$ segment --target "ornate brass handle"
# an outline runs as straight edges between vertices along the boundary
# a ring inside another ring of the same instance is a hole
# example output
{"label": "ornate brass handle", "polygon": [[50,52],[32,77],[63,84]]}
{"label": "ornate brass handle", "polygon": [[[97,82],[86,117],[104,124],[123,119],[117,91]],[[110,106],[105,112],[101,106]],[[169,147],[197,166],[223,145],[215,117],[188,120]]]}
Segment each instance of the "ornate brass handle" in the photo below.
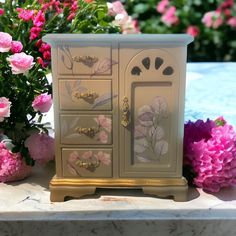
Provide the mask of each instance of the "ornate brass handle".
{"label": "ornate brass handle", "polygon": [[75,92],[74,92],[72,96],[77,99],[82,99],[91,104],[93,104],[95,101],[99,96],[99,94],[94,91],[88,91],[84,93],[81,93],[77,91]]}
{"label": "ornate brass handle", "polygon": [[71,58],[73,59],[72,60],[76,62],[81,63],[88,67],[90,67],[90,68],[94,66],[94,64],[98,62],[99,58],[98,60],[98,57],[92,56],[75,56]]}
{"label": "ornate brass handle", "polygon": [[91,138],[92,138],[99,132],[99,128],[93,127],[89,128],[83,127],[76,127],[75,130],[77,132],[80,134],[83,134],[90,137]]}
{"label": "ornate brass handle", "polygon": [[100,161],[88,162],[86,162],[79,160],[76,162],[76,165],[78,165],[78,167],[83,168],[87,168],[85,169],[92,168],[96,168],[100,166]]}
{"label": "ornate brass handle", "polygon": [[130,122],[130,118],[129,115],[130,117],[129,106],[128,99],[129,98],[125,97],[123,98],[122,113],[121,125],[125,127],[127,127],[128,126]]}

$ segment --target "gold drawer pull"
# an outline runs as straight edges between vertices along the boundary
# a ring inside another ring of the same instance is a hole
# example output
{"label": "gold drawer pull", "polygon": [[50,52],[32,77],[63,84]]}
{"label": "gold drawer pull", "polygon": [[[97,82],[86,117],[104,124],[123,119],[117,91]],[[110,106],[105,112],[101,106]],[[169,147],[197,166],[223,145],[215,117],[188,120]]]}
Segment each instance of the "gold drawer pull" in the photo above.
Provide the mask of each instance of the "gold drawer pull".
{"label": "gold drawer pull", "polygon": [[91,138],[92,138],[99,132],[99,128],[93,127],[89,128],[81,127],[76,127],[75,130],[77,133],[82,134],[83,134],[90,137]]}
{"label": "gold drawer pull", "polygon": [[94,66],[94,64],[98,62],[99,58],[98,60],[98,57],[92,56],[74,56],[76,57],[72,57],[72,60],[76,62],[81,63],[90,68]]}
{"label": "gold drawer pull", "polygon": [[76,165],[78,165],[78,167],[87,169],[92,168],[96,168],[100,166],[100,161],[86,162],[79,160],[76,162]]}
{"label": "gold drawer pull", "polygon": [[127,127],[129,124],[130,122],[129,115],[130,117],[129,108],[128,98],[126,97],[124,97],[123,100],[122,110],[122,114],[121,125],[125,127]]}
{"label": "gold drawer pull", "polygon": [[83,93],[81,93],[77,91],[77,93],[76,91],[73,95],[74,98],[78,99],[82,99],[91,104],[93,104],[95,101],[99,96],[99,94],[94,91],[90,91]]}

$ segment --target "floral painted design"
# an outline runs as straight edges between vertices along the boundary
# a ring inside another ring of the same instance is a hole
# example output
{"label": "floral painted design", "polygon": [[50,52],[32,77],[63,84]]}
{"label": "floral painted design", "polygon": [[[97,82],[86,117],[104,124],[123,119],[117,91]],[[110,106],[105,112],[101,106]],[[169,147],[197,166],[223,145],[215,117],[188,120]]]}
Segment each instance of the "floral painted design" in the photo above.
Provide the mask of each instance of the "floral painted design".
{"label": "floral painted design", "polygon": [[163,128],[161,125],[161,121],[168,118],[168,105],[166,99],[162,97],[158,96],[155,97],[150,105],[144,105],[139,108],[137,120],[135,124],[134,133],[134,147],[135,157],[138,162],[142,162],[159,161],[168,151],[168,142],[164,139],[165,133]]}
{"label": "floral painted design", "polygon": [[70,173],[75,176],[81,176],[79,168],[82,168],[87,170],[88,171],[93,172],[102,165],[106,166],[110,166],[111,164],[111,154],[103,151],[86,151],[82,153],[78,153],[77,151],[72,151],[74,152],[71,152],[67,161],[67,166]]}

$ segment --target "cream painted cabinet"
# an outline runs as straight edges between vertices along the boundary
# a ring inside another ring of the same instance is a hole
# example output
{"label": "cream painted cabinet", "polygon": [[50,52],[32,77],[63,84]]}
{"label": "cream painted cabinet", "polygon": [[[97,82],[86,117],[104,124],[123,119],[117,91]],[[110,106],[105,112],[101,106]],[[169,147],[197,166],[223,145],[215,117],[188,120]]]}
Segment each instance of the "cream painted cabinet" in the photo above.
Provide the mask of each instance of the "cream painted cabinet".
{"label": "cream painted cabinet", "polygon": [[142,188],[144,193],[160,196],[167,196],[172,195],[176,201],[186,200],[187,182],[182,176],[182,160],[183,138],[185,79],[185,73],[187,44],[192,41],[192,37],[185,35],[68,35],[47,35],[44,40],[52,45],[53,92],[56,148],[56,175],[50,183],[51,201],[63,201],[65,196],[78,197],[95,192],[96,188],[103,187],[116,187]]}

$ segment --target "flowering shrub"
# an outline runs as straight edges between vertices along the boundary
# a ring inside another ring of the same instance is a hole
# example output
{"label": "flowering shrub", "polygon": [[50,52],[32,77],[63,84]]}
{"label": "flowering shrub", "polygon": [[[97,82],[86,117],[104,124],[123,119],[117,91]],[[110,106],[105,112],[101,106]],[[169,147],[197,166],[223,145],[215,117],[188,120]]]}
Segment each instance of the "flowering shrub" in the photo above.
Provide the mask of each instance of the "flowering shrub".
{"label": "flowering shrub", "polygon": [[223,187],[236,185],[236,133],[231,125],[226,123],[223,118],[218,118],[215,122],[210,120],[204,121],[200,120],[193,122],[190,121],[185,124],[184,143],[184,158],[185,170],[189,170],[186,176],[190,182],[193,182],[197,186],[209,192],[218,192]]}
{"label": "flowering shrub", "polygon": [[195,37],[194,43],[191,44],[189,48],[189,61],[236,61],[236,42],[235,38],[236,30],[236,2],[233,0],[212,0],[208,1],[194,0],[120,0],[123,4],[129,14],[138,22],[141,33],[189,33]]}
{"label": "flowering shrub", "polygon": [[[41,122],[43,115],[48,112],[52,104],[52,88],[46,77],[49,70],[51,55],[50,46],[42,41],[41,37],[48,33],[120,33],[120,24],[115,25],[111,22],[114,20],[113,14],[108,13],[108,8],[106,1],[100,0],[95,1],[91,0],[27,0],[15,1],[7,0],[4,2],[0,1],[0,182],[11,181],[17,178],[24,178],[27,174],[30,167],[36,162],[43,164],[54,158],[54,140],[48,134],[49,125]],[[130,20],[129,16],[125,13],[125,17]],[[104,123],[103,118],[100,122]]]}

